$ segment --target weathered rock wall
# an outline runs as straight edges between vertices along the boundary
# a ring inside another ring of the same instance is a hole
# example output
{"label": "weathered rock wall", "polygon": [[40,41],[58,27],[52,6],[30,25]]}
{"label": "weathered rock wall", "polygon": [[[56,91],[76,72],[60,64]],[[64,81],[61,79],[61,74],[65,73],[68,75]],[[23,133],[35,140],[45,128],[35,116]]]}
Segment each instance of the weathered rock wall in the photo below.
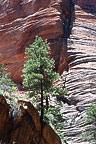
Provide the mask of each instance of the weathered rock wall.
{"label": "weathered rock wall", "polygon": [[73,0],[73,2],[74,4],[79,6],[83,9],[85,10],[83,11],[87,11],[89,13],[94,13],[95,15],[96,11],[96,4],[95,0]]}
{"label": "weathered rock wall", "polygon": [[69,144],[88,144],[88,142],[87,142],[82,139],[82,135],[85,131],[86,126],[84,122],[86,118],[86,111],[89,107],[92,104],[96,102],[96,1],[94,0],[76,0],[74,1],[75,7],[75,21],[73,25],[72,32],[69,39],[68,40],[68,48],[67,52],[69,56],[68,56],[70,63],[70,68],[68,72],[69,73],[64,73],[64,81],[66,76],[65,88],[66,87],[68,88],[69,94],[68,98],[72,101],[70,106],[66,104],[63,109],[62,112],[66,118],[68,122],[64,124],[64,134],[69,138],[68,143]]}
{"label": "weathered rock wall", "polygon": [[0,59],[0,63],[3,63],[7,67],[9,72],[11,72],[11,75],[13,79],[19,82],[22,81],[21,75],[24,62],[24,54],[25,48],[29,46],[34,40],[36,35],[40,35],[43,39],[47,38],[50,43],[52,56],[54,58],[56,66],[56,70],[62,74],[63,70],[68,70],[68,64],[66,52],[66,40],[67,42],[66,36],[70,34],[69,33],[68,29],[71,29],[72,21],[71,17],[73,10],[73,8],[69,6],[73,4],[72,3],[71,0],[45,0],[47,1],[39,0],[15,0],[17,1],[9,0],[0,0],[0,53],[2,53],[2,57]]}
{"label": "weathered rock wall", "polygon": [[58,136],[53,130],[51,127],[46,124],[43,125],[43,134],[41,139],[41,126],[40,119],[39,115],[37,111],[30,102],[21,101],[19,100],[17,105],[14,101],[12,102],[11,100],[11,105],[7,104],[7,103],[3,96],[0,96],[0,143],[1,141],[5,143],[10,144],[14,142],[18,144],[53,144],[61,144],[60,138]]}

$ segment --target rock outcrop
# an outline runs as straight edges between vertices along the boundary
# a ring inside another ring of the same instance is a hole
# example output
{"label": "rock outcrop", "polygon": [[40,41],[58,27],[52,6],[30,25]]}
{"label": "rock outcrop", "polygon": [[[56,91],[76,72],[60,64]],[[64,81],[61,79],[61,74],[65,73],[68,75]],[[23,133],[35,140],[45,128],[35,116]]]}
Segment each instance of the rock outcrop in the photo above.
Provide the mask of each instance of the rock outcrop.
{"label": "rock outcrop", "polygon": [[51,127],[46,124],[43,125],[43,134],[42,139],[40,134],[41,130],[41,126],[40,119],[39,115],[37,111],[30,102],[27,102],[19,100],[17,104],[11,102],[11,105],[8,105],[6,101],[3,96],[0,96],[0,141],[4,142],[8,144],[10,144],[14,142],[18,144],[53,144],[61,144],[60,138],[58,136],[53,130]]}
{"label": "rock outcrop", "polygon": [[[62,112],[66,118],[68,122],[64,124],[64,135],[68,137],[68,144],[88,144],[88,142],[84,141],[82,138],[82,134],[83,134],[85,130],[85,126],[86,126],[84,122],[86,118],[86,111],[89,107],[92,104],[96,102],[96,1],[92,0],[73,0],[75,5],[75,21],[72,30],[72,34],[71,34],[69,39],[68,40],[68,49],[67,51],[69,56],[68,56],[70,64],[70,68],[68,72],[68,73],[63,72],[63,78],[65,82],[65,76],[66,78],[65,88],[66,86],[69,92],[68,99],[71,99],[71,104],[70,106],[66,104],[63,109]],[[75,104],[74,106],[74,102],[75,100]]]}
{"label": "rock outcrop", "polygon": [[63,70],[68,70],[68,63],[67,59],[66,48],[67,38],[70,32],[71,26],[72,28],[72,16],[71,16],[73,11],[72,2],[71,0],[45,0],[47,1],[39,0],[14,0],[16,1],[10,0],[0,0],[0,53],[2,53],[2,57],[0,59],[0,63],[3,63],[7,67],[9,72],[11,72],[11,74],[12,78],[18,82],[22,81],[21,75],[24,62],[24,54],[25,48],[29,46],[34,40],[36,35],[40,35],[43,39],[47,38],[51,48],[52,57],[54,58],[56,66],[56,70],[62,74]]}

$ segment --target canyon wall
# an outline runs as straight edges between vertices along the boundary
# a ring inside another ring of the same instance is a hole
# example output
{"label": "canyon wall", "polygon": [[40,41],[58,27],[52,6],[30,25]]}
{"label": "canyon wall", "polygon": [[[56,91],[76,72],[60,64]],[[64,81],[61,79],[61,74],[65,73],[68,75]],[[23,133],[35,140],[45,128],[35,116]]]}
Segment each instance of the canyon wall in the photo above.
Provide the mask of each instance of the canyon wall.
{"label": "canyon wall", "polygon": [[24,54],[25,48],[29,46],[35,39],[36,35],[40,36],[44,39],[48,38],[48,42],[50,43],[52,57],[53,57],[55,61],[56,69],[60,74],[64,71],[62,70],[68,70],[68,63],[66,51],[67,45],[67,38],[69,34],[72,27],[72,16],[73,8],[71,0],[48,0],[44,2],[43,0],[15,0],[17,1],[9,0],[0,0],[0,53],[2,53],[2,57],[0,59],[0,63],[3,63],[8,70],[7,71],[11,72],[11,75],[14,80],[18,82],[21,82],[22,80],[21,76],[24,63]]}
{"label": "canyon wall", "polygon": [[[88,142],[81,138],[83,133],[84,135],[86,125],[87,126],[84,122],[87,116],[86,114],[86,110],[91,106],[89,105],[96,103],[96,1],[94,0],[73,0],[75,7],[75,20],[70,37],[68,40],[68,48],[67,50],[68,56],[70,63],[70,68],[68,72],[64,72],[62,77],[69,92],[68,95],[68,99],[71,100],[71,105],[66,104],[63,108],[62,112],[67,120],[68,121],[64,123],[64,135],[68,137],[68,144],[88,144]],[[65,79],[66,77],[66,81],[65,83]]]}
{"label": "canyon wall", "polygon": [[[24,54],[25,48],[29,46],[34,40],[36,35],[40,35],[43,39],[47,38],[50,43],[52,57],[55,59],[56,69],[60,74],[63,72],[62,77],[62,81],[67,88],[69,92],[67,97],[70,102],[69,104],[65,104],[61,111],[66,119],[62,126],[64,135],[68,138],[68,144],[89,144],[82,139],[82,133],[85,132],[85,126],[84,122],[86,118],[86,111],[90,105],[96,102],[96,83],[95,85],[96,77],[96,0],[73,0],[73,4],[71,0],[48,0],[44,2],[43,0],[16,0],[14,3],[13,0],[0,0],[0,53],[2,53],[2,57],[0,58],[0,62],[5,64],[5,65],[11,73],[12,78],[18,82],[22,81],[21,77],[24,60]],[[65,72],[65,70],[69,72]]]}

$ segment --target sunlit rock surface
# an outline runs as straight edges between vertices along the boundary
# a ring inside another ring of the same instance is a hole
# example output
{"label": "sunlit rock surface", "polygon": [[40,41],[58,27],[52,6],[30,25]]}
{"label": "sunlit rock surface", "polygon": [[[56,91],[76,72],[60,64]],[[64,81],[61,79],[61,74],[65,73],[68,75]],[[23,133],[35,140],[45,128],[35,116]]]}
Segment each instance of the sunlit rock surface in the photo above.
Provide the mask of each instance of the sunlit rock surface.
{"label": "sunlit rock surface", "polygon": [[36,35],[40,35],[43,39],[47,38],[52,50],[51,52],[54,59],[56,63],[56,70],[60,73],[62,73],[64,69],[68,70],[68,64],[66,52],[66,39],[68,36],[70,32],[71,26],[72,28],[72,19],[71,15],[73,11],[73,5],[71,8],[72,2],[69,0],[45,0],[47,1],[39,0],[22,0],[24,1],[18,0],[0,0],[0,53],[2,53],[2,58],[0,58],[0,63],[3,63],[7,67],[9,72],[11,72],[11,74],[12,78],[18,82],[22,81],[21,75],[24,62],[24,54],[25,48],[29,46],[34,40]]}
{"label": "sunlit rock surface", "polygon": [[72,29],[72,34],[71,34],[69,39],[68,40],[68,49],[67,51],[69,56],[68,56],[70,63],[70,68],[68,73],[63,72],[63,76],[64,82],[66,77],[65,88],[66,86],[69,92],[68,97],[70,98],[67,98],[72,100],[72,99],[76,101],[75,106],[74,104],[69,106],[66,104],[63,109],[62,112],[66,118],[67,122],[65,122],[64,127],[64,133],[68,138],[68,144],[88,144],[88,142],[87,142],[82,139],[82,135],[85,130],[85,126],[86,126],[84,122],[86,118],[86,111],[92,103],[96,102],[96,1],[94,0],[74,0],[75,8],[75,20],[74,25]]}

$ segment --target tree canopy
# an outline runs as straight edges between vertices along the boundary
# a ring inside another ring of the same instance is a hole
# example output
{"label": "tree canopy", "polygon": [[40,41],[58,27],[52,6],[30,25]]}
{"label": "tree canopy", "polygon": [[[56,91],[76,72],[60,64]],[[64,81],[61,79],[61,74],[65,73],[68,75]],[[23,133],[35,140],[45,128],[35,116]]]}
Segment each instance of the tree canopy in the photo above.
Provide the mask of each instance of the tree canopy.
{"label": "tree canopy", "polygon": [[29,48],[26,48],[25,55],[26,53],[25,60],[26,58],[23,71],[24,75],[23,73],[24,78],[23,85],[29,89],[30,90],[34,91],[36,93],[40,93],[41,89],[41,80],[43,85],[43,89],[46,93],[51,87],[53,82],[53,80],[57,79],[58,75],[56,72],[54,72],[55,63],[53,59],[51,57],[51,50],[48,43],[47,44],[47,40],[42,40],[42,38],[40,37],[36,37],[35,42],[32,44],[31,44]]}

